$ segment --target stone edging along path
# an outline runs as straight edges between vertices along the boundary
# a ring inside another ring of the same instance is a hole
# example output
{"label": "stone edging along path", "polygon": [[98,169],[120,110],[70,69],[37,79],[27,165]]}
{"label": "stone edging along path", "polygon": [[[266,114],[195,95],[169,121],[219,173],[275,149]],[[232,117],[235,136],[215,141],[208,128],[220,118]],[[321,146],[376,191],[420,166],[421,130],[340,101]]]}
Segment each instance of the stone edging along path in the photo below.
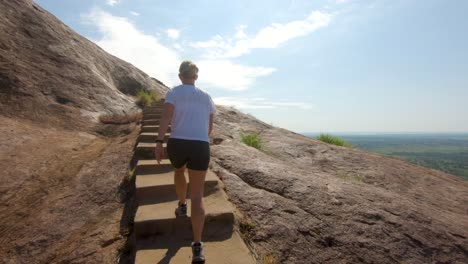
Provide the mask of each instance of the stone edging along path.
{"label": "stone edging along path", "polygon": [[[174,212],[177,205],[177,198],[175,190],[173,175],[173,168],[168,160],[162,160],[161,164],[157,164],[153,154],[162,111],[162,102],[154,106],[146,107],[143,112],[143,123],[136,150],[138,161],[136,167],[136,177],[135,181],[137,209],[134,221],[134,233],[136,241],[136,250],[135,263],[141,264],[152,263],[191,263],[191,251],[190,244],[192,240],[192,235],[189,210],[189,217],[181,218],[176,218]],[[228,201],[227,196],[223,189],[223,184],[212,171],[208,171],[205,183],[205,191],[204,198],[206,217],[203,238],[205,245],[206,263],[229,264],[252,264],[256,262],[246,245],[235,228],[235,207]],[[170,135],[170,131],[166,136],[166,140]],[[190,199],[188,203],[190,208]]]}

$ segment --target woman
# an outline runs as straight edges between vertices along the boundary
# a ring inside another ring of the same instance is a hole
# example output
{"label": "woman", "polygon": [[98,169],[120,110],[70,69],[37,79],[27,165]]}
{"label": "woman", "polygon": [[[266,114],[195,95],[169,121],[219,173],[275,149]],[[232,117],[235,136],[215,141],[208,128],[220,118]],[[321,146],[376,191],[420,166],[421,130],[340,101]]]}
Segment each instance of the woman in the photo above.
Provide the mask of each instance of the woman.
{"label": "woman", "polygon": [[187,205],[186,201],[187,185],[184,173],[185,169],[188,169],[190,188],[191,210],[191,218],[193,233],[192,251],[193,253],[192,262],[205,262],[205,257],[203,251],[202,235],[205,217],[205,213],[203,201],[204,184],[210,158],[209,139],[213,124],[213,118],[216,111],[213,101],[209,95],[195,86],[195,82],[198,78],[198,68],[192,61],[183,61],[179,69],[179,75],[182,85],[173,88],[166,95],[162,119],[161,120],[155,153],[158,164],[163,156],[163,150],[162,143],[169,124],[171,122],[171,135],[167,145],[167,151],[171,164],[175,167],[174,178],[179,204],[175,211],[176,216],[187,216]]}

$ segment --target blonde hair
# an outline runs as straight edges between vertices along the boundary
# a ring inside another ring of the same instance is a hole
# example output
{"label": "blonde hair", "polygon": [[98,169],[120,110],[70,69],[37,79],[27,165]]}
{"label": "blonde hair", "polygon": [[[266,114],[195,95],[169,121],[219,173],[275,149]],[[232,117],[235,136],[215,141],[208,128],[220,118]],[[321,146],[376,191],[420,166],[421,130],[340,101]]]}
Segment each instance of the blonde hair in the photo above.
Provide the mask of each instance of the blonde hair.
{"label": "blonde hair", "polygon": [[198,73],[198,68],[192,61],[188,61],[188,60],[182,62],[179,68],[179,74],[186,78],[190,78],[193,79]]}

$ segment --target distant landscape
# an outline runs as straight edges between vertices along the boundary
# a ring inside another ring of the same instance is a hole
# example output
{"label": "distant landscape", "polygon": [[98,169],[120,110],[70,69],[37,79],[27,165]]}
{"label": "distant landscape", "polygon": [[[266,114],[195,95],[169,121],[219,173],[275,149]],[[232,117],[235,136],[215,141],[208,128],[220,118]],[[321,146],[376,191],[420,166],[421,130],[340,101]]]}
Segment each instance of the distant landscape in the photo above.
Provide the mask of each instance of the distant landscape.
{"label": "distant landscape", "polygon": [[[458,134],[366,134],[362,133],[358,134],[338,134],[333,134],[343,139],[356,148],[372,152],[399,158],[413,163],[419,165],[439,170],[462,177],[464,180],[468,180],[468,133]],[[303,133],[304,135],[316,138],[320,133]]]}

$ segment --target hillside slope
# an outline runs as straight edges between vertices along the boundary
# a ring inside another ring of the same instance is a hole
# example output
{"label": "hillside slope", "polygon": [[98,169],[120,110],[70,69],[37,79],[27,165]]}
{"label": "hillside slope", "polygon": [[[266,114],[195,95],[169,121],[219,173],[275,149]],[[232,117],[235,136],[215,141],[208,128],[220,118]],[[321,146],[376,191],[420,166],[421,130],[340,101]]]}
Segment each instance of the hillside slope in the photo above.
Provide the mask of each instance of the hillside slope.
{"label": "hillside slope", "polygon": [[[417,166],[400,160],[358,150],[330,145],[286,130],[273,127],[233,109],[221,107],[216,120],[215,137],[224,139],[221,144],[212,147],[213,168],[223,179],[229,196],[248,219],[248,237],[259,256],[274,256],[281,263],[468,263],[468,183],[455,176],[438,171]],[[240,142],[240,132],[257,132],[265,144],[262,152]]]}
{"label": "hillside slope", "polygon": [[[131,96],[141,87],[164,94],[168,89],[131,65],[106,53],[94,44],[77,34],[30,0],[0,1],[0,132],[0,165],[3,169],[0,180],[0,263],[113,263],[124,241],[119,233],[121,225],[125,228],[124,211],[118,195],[119,184],[128,174],[128,163],[131,158],[139,127],[135,125],[103,127],[94,121],[100,113],[128,111],[135,107]],[[259,258],[268,256],[280,263],[466,263],[468,258],[468,183],[448,174],[362,151],[332,146],[264,123],[238,111],[220,106],[213,135],[223,140],[212,148],[212,169],[222,177],[229,198],[245,216],[242,230]],[[258,132],[266,147],[261,151],[246,146],[239,141],[240,131]],[[112,137],[104,137],[95,131],[114,131]]]}
{"label": "hillside slope", "polygon": [[0,0],[0,112],[7,117],[24,118],[35,121],[46,122],[51,125],[59,125],[69,127],[74,124],[87,126],[89,118],[95,119],[101,113],[117,113],[130,110],[135,107],[133,99],[127,95],[134,95],[141,89],[155,90],[160,94],[165,94],[168,88],[156,80],[151,78],[130,64],[119,59],[107,53],[90,41],[76,33],[52,15],[30,0]]}
{"label": "hillside slope", "polygon": [[[123,247],[125,241],[119,231],[125,226],[123,205],[119,196],[119,185],[128,175],[128,169],[137,135],[138,126],[134,124],[120,126],[104,125],[97,123],[97,117],[102,114],[127,112],[137,110],[133,96],[140,88],[152,90],[164,95],[168,88],[131,65],[107,53],[93,43],[76,33],[49,13],[30,0],[0,0],[0,124],[0,166],[2,170],[0,177],[0,263],[113,263],[118,256],[118,249]],[[100,134],[114,135],[106,138]]]}

